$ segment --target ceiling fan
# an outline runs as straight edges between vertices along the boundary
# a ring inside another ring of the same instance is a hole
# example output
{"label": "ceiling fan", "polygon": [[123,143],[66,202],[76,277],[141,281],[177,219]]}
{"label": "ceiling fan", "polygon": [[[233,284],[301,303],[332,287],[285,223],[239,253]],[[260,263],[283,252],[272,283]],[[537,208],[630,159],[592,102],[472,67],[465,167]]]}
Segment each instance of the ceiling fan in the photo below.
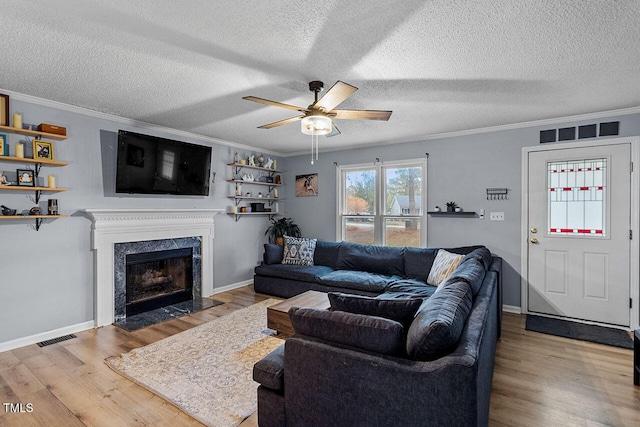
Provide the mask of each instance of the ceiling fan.
{"label": "ceiling fan", "polygon": [[321,98],[317,97],[324,87],[323,81],[311,81],[308,89],[314,93],[314,102],[306,108],[296,106],[251,96],[245,96],[243,99],[259,103],[298,111],[304,114],[260,126],[259,128],[268,129],[295,122],[300,120],[302,133],[314,136],[319,135],[334,136],[341,133],[333,123],[331,119],[372,120],[389,120],[393,111],[373,110],[345,110],[333,109],[358,90],[358,88],[338,80]]}

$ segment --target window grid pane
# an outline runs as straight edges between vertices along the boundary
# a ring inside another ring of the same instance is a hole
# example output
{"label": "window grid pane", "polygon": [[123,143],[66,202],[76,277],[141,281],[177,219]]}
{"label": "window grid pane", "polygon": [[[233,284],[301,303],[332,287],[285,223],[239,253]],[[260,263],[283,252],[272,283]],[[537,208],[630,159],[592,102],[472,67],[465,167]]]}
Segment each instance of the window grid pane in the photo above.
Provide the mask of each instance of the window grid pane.
{"label": "window grid pane", "polygon": [[607,186],[606,179],[607,159],[596,159],[554,162],[547,163],[548,234],[557,235],[601,236],[605,234],[604,226],[605,222],[605,206]]}

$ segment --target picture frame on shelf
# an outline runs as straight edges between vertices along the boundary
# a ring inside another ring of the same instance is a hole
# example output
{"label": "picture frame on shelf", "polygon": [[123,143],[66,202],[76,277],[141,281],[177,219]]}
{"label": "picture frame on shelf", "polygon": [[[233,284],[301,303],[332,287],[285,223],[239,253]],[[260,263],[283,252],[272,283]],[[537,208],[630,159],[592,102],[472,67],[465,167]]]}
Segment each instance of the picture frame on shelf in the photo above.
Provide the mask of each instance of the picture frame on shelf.
{"label": "picture frame on shelf", "polygon": [[9,95],[1,94],[0,95],[0,125],[7,126],[9,126]]}
{"label": "picture frame on shelf", "polygon": [[33,145],[33,158],[41,160],[47,160],[54,161],[54,147],[52,142],[34,139],[32,143]]}
{"label": "picture frame on shelf", "polygon": [[17,176],[17,180],[18,186],[31,187],[35,187],[35,172],[30,169],[17,169],[16,172]]}
{"label": "picture frame on shelf", "polygon": [[4,156],[8,155],[8,149],[7,136],[4,134],[0,134],[0,156]]}

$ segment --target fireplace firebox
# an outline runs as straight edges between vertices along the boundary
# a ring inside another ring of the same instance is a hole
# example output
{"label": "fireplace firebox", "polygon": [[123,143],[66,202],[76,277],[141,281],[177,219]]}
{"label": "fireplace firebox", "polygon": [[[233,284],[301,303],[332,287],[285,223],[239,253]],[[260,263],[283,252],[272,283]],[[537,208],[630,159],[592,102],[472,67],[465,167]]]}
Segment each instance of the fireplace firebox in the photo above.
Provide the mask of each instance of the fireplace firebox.
{"label": "fireplace firebox", "polygon": [[193,300],[193,248],[181,248],[151,252],[128,254],[125,259],[126,267],[125,285],[126,289],[126,317],[185,301]]}

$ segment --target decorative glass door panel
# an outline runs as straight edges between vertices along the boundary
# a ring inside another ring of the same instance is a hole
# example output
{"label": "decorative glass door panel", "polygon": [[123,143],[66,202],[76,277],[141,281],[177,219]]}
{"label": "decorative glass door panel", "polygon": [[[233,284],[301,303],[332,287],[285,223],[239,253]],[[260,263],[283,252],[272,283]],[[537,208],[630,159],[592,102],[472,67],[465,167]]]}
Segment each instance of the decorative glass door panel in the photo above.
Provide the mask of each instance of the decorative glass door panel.
{"label": "decorative glass door panel", "polygon": [[548,207],[547,234],[552,235],[602,236],[606,235],[606,222],[607,162],[606,158],[553,162],[547,162],[547,193]]}

